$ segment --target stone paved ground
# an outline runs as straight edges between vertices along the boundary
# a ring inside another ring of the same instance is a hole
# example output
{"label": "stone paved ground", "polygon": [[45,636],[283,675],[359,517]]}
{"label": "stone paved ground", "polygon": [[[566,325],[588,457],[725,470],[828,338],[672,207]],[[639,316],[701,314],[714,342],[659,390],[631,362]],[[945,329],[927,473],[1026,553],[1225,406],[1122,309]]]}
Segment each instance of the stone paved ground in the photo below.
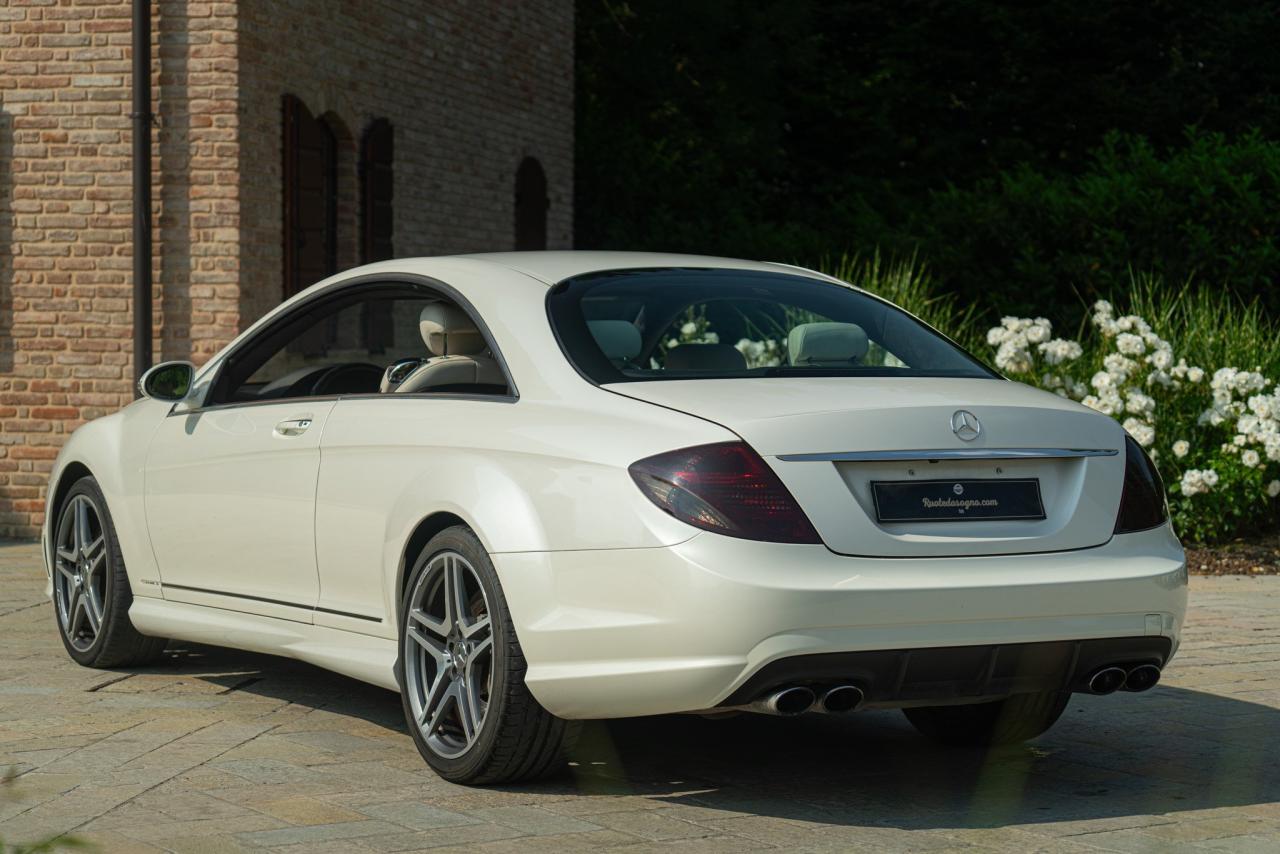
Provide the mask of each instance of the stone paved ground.
{"label": "stone paved ground", "polygon": [[914,735],[897,713],[864,713],[847,719],[742,717],[719,721],[677,716],[590,726],[570,773],[557,782],[477,791],[441,782],[422,764],[401,724],[398,699],[392,694],[283,659],[181,645],[162,666],[134,672],[97,672],[73,666],[57,641],[34,546],[0,546],[0,768],[12,765],[19,777],[0,794],[0,838],[12,843],[70,831],[108,851],[232,852],[238,851],[377,852],[427,849],[520,852],[625,851],[736,852],[781,848],[791,851],[1280,851],[1280,578],[1194,578],[1193,611],[1184,650],[1161,687],[1145,695],[1076,698],[1059,726],[1033,745],[995,754],[939,750]]}

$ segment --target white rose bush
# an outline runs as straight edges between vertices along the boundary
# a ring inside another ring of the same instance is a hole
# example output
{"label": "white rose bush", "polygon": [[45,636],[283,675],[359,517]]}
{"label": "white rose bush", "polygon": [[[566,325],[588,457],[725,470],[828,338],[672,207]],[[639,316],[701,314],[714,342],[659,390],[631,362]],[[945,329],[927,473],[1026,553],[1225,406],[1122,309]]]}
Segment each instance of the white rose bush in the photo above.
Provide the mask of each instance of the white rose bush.
{"label": "white rose bush", "polygon": [[[1193,337],[1208,350],[1223,353],[1242,349],[1229,328],[1216,328],[1211,311],[1166,312],[1162,329],[1172,340],[1165,338],[1148,319],[1138,314],[1118,315],[1110,301],[1098,300],[1078,340],[1054,337],[1049,319],[1006,317],[985,336],[997,368],[1007,376],[1055,392],[1112,417],[1153,457],[1165,480],[1175,524],[1180,534],[1194,542],[1214,542],[1274,523],[1280,494],[1280,388],[1277,374],[1230,365],[1193,364],[1177,346],[1176,319],[1198,318]],[[1268,353],[1273,357],[1276,345],[1273,331]]]}
{"label": "white rose bush", "polygon": [[1121,314],[1109,300],[1095,302],[1076,334],[1056,336],[1050,319],[1006,317],[983,338],[975,307],[937,290],[929,273],[913,258],[886,263],[876,253],[867,258],[844,256],[821,267],[833,276],[886,298],[948,334],[1008,376],[1070,398],[1116,419],[1153,457],[1165,482],[1176,531],[1189,543],[1216,544],[1237,536],[1277,531],[1280,526],[1280,326],[1258,303],[1244,304],[1227,290],[1188,284],[1173,288],[1150,276],[1136,276],[1122,299],[1129,313]]}

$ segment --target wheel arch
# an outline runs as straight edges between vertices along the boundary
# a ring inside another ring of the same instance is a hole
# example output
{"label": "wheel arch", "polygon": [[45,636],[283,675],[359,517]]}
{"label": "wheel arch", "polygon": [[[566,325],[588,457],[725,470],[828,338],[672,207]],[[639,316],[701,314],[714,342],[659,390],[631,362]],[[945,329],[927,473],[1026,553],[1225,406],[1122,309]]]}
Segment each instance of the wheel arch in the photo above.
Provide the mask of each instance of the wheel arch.
{"label": "wheel arch", "polygon": [[[67,494],[75,483],[87,476],[93,476],[93,472],[85,463],[78,460],[72,460],[65,465],[59,473],[48,503],[48,512],[52,517],[56,517],[60,511]],[[57,522],[51,517],[50,529]]]}
{"label": "wheel arch", "polygon": [[425,546],[439,533],[451,527],[462,526],[474,531],[473,526],[457,514],[447,511],[436,511],[421,519],[410,534],[403,547],[397,569],[395,588],[397,604],[402,601],[414,561]]}

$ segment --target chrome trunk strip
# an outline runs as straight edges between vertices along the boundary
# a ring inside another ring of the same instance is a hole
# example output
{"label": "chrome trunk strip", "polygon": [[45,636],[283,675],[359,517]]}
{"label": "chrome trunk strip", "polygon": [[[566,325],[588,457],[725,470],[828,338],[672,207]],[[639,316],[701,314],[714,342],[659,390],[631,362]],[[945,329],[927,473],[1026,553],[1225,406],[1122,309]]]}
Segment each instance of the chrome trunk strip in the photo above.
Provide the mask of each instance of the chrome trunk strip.
{"label": "chrome trunk strip", "polygon": [[791,462],[876,462],[942,460],[999,460],[1022,459],[1058,459],[1109,456],[1115,456],[1120,452],[1116,449],[1013,448],[961,448],[953,449],[893,450],[836,452],[778,455],[779,460]]}

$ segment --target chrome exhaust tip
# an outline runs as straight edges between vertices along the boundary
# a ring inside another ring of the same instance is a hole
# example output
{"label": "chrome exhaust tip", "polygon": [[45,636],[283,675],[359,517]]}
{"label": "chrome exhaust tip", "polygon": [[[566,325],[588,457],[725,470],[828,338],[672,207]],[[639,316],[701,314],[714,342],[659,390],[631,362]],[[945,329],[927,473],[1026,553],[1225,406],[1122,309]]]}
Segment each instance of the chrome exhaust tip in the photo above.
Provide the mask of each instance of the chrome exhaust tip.
{"label": "chrome exhaust tip", "polygon": [[753,711],[782,716],[792,716],[801,714],[812,708],[817,699],[814,691],[807,687],[799,686],[795,686],[781,689],[751,703],[749,707]]}
{"label": "chrome exhaust tip", "polygon": [[1125,670],[1114,666],[1110,666],[1099,669],[1091,676],[1088,682],[1088,688],[1091,693],[1098,695],[1104,695],[1113,693],[1125,685],[1128,675]]}
{"label": "chrome exhaust tip", "polygon": [[829,713],[842,713],[851,712],[857,709],[864,700],[864,691],[855,685],[840,685],[831,688],[824,693],[819,703],[820,710]]}
{"label": "chrome exhaust tip", "polygon": [[1123,687],[1125,691],[1140,692],[1148,690],[1155,686],[1159,681],[1161,676],[1160,668],[1151,664],[1143,664],[1129,670]]}

